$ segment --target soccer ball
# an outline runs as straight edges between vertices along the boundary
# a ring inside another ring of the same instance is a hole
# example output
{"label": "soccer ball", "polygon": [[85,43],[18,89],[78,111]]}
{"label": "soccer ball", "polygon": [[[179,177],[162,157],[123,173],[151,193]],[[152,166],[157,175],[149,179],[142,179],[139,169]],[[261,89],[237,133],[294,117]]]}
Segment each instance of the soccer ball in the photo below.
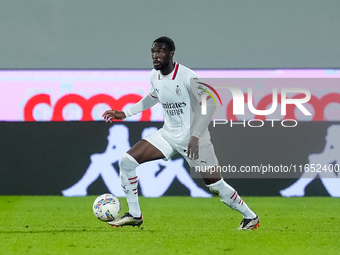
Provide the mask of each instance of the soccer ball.
{"label": "soccer ball", "polygon": [[121,211],[121,205],[119,199],[111,194],[102,194],[96,198],[93,204],[93,210],[94,214],[99,220],[107,222],[116,219]]}

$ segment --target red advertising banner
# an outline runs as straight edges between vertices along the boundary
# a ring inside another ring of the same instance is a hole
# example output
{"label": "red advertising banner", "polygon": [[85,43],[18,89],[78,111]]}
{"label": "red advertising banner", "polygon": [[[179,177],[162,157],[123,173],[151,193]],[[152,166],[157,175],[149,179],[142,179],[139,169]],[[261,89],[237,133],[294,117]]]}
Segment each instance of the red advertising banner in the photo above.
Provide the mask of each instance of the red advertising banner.
{"label": "red advertising banner", "polygon": [[[150,85],[149,78],[150,70],[1,70],[0,75],[0,86],[1,90],[0,99],[0,121],[95,121],[102,120],[101,115],[107,109],[123,110],[130,105],[136,103],[149,91]],[[199,77],[204,78],[340,78],[339,70],[290,70],[196,70]],[[334,92],[325,87],[313,89],[312,94],[313,102],[321,102],[324,106],[323,120],[337,120],[337,116],[332,116],[333,108],[339,108],[340,98],[340,86]],[[129,121],[163,121],[163,115],[162,106],[159,104],[148,110],[127,120]],[[268,96],[266,90],[261,90],[263,94],[257,94],[255,101],[262,105],[266,103]],[[227,115],[228,107],[223,115]],[[320,120],[315,118],[309,120]]]}

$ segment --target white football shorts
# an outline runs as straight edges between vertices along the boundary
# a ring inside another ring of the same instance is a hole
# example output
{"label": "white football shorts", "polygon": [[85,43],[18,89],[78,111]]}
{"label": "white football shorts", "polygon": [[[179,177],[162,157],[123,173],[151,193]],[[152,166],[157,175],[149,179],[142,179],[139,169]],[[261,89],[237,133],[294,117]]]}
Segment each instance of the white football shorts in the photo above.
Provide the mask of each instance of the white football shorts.
{"label": "white football shorts", "polygon": [[218,161],[215,153],[213,144],[211,143],[210,134],[208,130],[203,133],[199,140],[199,158],[195,160],[187,158],[187,150],[188,142],[186,139],[182,139],[179,141],[177,141],[171,137],[168,133],[161,128],[156,132],[145,137],[142,138],[150,143],[162,152],[165,157],[164,160],[167,160],[177,153],[180,153],[185,159],[191,167],[202,166],[214,166],[218,165]]}

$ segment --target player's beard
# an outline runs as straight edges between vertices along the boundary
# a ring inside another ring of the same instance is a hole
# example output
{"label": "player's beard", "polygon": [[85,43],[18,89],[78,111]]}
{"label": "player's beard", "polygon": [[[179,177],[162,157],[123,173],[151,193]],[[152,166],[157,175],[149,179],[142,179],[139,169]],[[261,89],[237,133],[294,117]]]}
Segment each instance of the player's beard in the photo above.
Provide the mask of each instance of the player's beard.
{"label": "player's beard", "polygon": [[157,70],[163,71],[163,70],[167,69],[170,64],[170,61],[166,62],[168,63],[158,62],[157,62],[156,66],[154,63],[153,66],[154,64],[154,69]]}

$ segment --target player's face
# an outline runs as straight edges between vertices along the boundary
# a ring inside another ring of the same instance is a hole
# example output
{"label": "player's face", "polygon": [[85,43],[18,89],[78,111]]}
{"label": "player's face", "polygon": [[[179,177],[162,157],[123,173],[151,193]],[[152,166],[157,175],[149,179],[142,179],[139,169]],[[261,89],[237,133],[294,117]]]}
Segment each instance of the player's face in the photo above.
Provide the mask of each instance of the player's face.
{"label": "player's face", "polygon": [[157,70],[164,70],[169,64],[172,60],[172,59],[174,52],[169,50],[165,43],[155,43],[152,45],[151,52],[154,68]]}

